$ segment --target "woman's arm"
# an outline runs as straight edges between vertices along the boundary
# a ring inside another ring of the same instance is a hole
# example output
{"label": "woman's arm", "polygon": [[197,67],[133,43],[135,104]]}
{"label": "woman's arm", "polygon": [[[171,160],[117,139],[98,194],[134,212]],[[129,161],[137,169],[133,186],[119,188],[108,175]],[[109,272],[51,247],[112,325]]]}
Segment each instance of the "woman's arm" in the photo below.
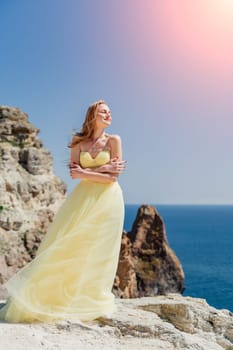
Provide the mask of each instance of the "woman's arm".
{"label": "woman's arm", "polygon": [[98,172],[105,173],[116,174],[114,175],[119,176],[124,170],[126,161],[122,160],[122,147],[121,140],[120,136],[116,135],[111,135],[108,142],[111,150],[111,159],[109,163],[102,166],[98,168]]}
{"label": "woman's arm", "polygon": [[70,166],[71,166],[76,163],[76,164],[80,165],[80,161],[79,163],[81,149],[80,148],[80,143],[76,144],[75,146],[71,147],[70,156]]}
{"label": "woman's arm", "polygon": [[87,170],[91,172],[106,173],[114,174],[118,176],[120,174],[124,171],[126,161],[122,159],[122,153],[121,138],[117,135],[111,135],[109,138],[108,144],[110,147],[111,153],[111,157],[110,162],[104,165],[90,168],[84,168]]}
{"label": "woman's arm", "polygon": [[122,161],[122,146],[121,139],[119,135],[111,135],[109,139],[109,143],[111,150],[111,158],[116,158],[120,161]]}
{"label": "woman's arm", "polygon": [[81,149],[80,148],[80,144],[77,144],[77,145],[71,148],[70,159],[70,174],[73,180],[74,179],[89,179],[95,181],[104,183],[108,183],[113,182],[117,180],[117,177],[113,174],[109,174],[99,173],[96,171],[91,170],[93,169],[84,169],[80,166],[80,162],[79,161]]}
{"label": "woman's arm", "polygon": [[88,170],[81,168],[81,166],[76,164],[74,164],[70,169],[70,174],[73,180],[74,179],[87,179],[98,182],[105,183],[115,182],[117,180],[117,176],[113,174],[104,173],[100,173]]}

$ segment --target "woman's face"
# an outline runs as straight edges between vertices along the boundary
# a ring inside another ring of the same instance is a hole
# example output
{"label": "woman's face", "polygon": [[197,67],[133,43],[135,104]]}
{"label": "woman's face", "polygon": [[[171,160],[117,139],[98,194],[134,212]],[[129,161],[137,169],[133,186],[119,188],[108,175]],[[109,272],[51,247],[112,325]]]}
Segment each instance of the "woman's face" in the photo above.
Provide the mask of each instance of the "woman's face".
{"label": "woman's face", "polygon": [[111,117],[111,113],[109,107],[105,104],[101,104],[97,106],[96,113],[96,118],[95,123],[97,127],[107,128],[110,124],[111,125],[112,118]]}

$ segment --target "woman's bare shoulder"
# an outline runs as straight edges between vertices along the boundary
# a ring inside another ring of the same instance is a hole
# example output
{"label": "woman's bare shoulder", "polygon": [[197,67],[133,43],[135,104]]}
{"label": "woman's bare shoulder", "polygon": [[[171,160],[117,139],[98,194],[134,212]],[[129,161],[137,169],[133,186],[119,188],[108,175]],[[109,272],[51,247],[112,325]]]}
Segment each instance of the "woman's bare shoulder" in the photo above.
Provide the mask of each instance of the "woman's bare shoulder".
{"label": "woman's bare shoulder", "polygon": [[71,145],[74,144],[74,145],[78,144],[78,136],[75,134],[73,134],[71,138]]}
{"label": "woman's bare shoulder", "polygon": [[120,135],[116,134],[110,134],[112,135],[108,134],[108,138],[111,143],[111,141],[116,142],[120,142],[121,140],[121,139]]}
{"label": "woman's bare shoulder", "polygon": [[83,140],[79,142],[76,144],[77,150],[78,148],[81,152],[82,151],[86,149],[87,141],[85,140]]}

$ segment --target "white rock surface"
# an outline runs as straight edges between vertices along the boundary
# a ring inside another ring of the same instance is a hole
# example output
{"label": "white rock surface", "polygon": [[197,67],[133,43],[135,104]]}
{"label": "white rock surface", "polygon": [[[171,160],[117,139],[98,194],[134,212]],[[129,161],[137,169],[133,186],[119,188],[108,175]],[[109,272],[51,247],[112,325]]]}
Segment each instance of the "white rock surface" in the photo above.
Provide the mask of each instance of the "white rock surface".
{"label": "white rock surface", "polygon": [[170,294],[166,296],[147,297],[136,299],[115,299],[119,309],[115,313],[108,317],[85,323],[77,321],[61,321],[54,324],[14,324],[0,323],[0,349],[15,350],[43,349],[50,350],[111,350],[195,350],[220,350],[233,348],[233,314],[227,310],[218,310],[208,305],[205,300],[186,297],[176,294]]}

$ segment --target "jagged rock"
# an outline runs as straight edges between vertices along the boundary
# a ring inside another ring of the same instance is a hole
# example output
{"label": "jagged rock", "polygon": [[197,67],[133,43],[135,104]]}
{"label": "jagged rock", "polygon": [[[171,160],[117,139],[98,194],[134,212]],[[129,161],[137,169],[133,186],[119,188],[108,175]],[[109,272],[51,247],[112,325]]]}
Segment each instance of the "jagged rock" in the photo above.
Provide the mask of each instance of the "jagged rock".
{"label": "jagged rock", "polygon": [[44,233],[45,233],[50,222],[52,222],[54,214],[66,196],[66,187],[63,181],[54,175],[53,170],[52,157],[49,151],[43,147],[43,143],[38,137],[39,129],[29,122],[28,115],[21,111],[20,109],[6,106],[0,106],[0,191],[1,195],[0,200],[0,254],[1,258],[0,271],[0,278],[1,282],[5,282],[10,276],[32,259]]}
{"label": "jagged rock", "polygon": [[[188,297],[183,297],[178,294],[169,294],[165,296],[151,297],[145,297],[138,299],[126,299],[118,302],[119,306],[118,312],[111,318],[102,322],[107,325],[112,326],[118,329],[122,335],[130,335],[134,337],[138,337],[153,338],[162,340],[166,340],[168,346],[163,349],[198,349],[202,350],[223,349],[230,347],[233,343],[233,314],[227,310],[218,310],[208,305],[204,299],[200,299]],[[158,349],[155,345],[154,349]]]}
{"label": "jagged rock", "polygon": [[155,208],[151,206],[143,205],[139,209],[135,220],[133,224],[132,231],[127,234],[127,238],[123,233],[119,264],[113,290],[116,295],[123,298],[134,297],[151,296],[161,294],[165,294],[169,292],[183,292],[184,288],[184,273],[180,262],[175,254],[169,246],[166,235],[164,223]]}
{"label": "jagged rock", "polygon": [[118,310],[110,316],[103,317],[91,322],[82,322],[75,320],[58,321],[54,324],[8,324],[2,323],[0,329],[0,348],[12,350],[19,349],[28,350],[32,348],[38,350],[42,348],[62,350],[66,348],[70,350],[80,349],[85,350],[110,350],[114,349],[125,350],[133,349],[138,350],[215,350],[232,349],[233,343],[233,314],[227,310],[218,310],[208,305],[205,300],[186,297],[176,294],[168,294],[167,296],[147,297],[136,299],[116,299]]}
{"label": "jagged rock", "polygon": [[119,297],[124,298],[131,298],[135,297],[138,293],[137,292],[137,285],[135,269],[135,260],[132,255],[132,245],[130,240],[125,231],[123,231],[122,236],[120,253],[118,267],[114,283],[113,290],[114,294]]}
{"label": "jagged rock", "polygon": [[23,242],[28,254],[29,254],[31,259],[35,258],[36,252],[41,242],[44,235],[43,231],[31,230],[29,230],[24,233]]}

